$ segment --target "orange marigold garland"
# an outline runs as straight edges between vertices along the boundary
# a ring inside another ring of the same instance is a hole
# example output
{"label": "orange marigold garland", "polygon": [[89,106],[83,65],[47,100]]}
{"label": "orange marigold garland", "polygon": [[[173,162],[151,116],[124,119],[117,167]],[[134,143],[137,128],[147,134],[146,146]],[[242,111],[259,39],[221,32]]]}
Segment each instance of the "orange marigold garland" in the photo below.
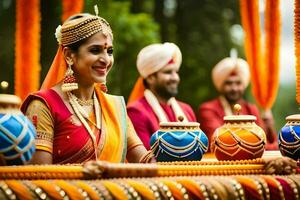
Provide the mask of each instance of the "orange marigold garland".
{"label": "orange marigold garland", "polygon": [[64,21],[69,17],[74,14],[77,13],[81,12],[83,9],[84,1],[82,0],[75,0],[77,1],[71,0],[63,0],[62,3],[63,8],[62,21]]}
{"label": "orange marigold garland", "polygon": [[263,108],[267,109],[271,109],[275,101],[277,94],[279,82],[279,57],[280,33],[281,22],[280,17],[280,0],[266,0],[265,19],[265,34],[266,32],[265,41],[265,66],[267,67],[266,92],[266,101]]}
{"label": "orange marigold garland", "polygon": [[294,12],[294,32],[295,48],[296,66],[296,99],[298,104],[300,104],[300,0],[295,0],[294,7],[295,5]]}
{"label": "orange marigold garland", "polygon": [[264,96],[266,96],[262,93],[266,90],[264,90],[263,81],[265,78],[265,71],[261,68],[262,64],[261,49],[261,38],[260,25],[258,7],[258,1],[254,0],[240,0],[240,6],[242,23],[245,34],[245,51],[248,63],[249,63],[251,76],[252,88],[253,94],[259,105],[263,106]]}
{"label": "orange marigold garland", "polygon": [[242,23],[245,33],[245,50],[248,63],[250,67],[252,84],[253,95],[260,106],[266,110],[271,108],[273,105],[277,95],[279,80],[279,54],[280,32],[280,21],[279,0],[266,0],[265,21],[265,32],[266,36],[264,49],[261,48],[261,40],[260,25],[258,1],[256,0],[240,0]]}
{"label": "orange marigold garland", "polygon": [[16,1],[16,35],[15,58],[15,92],[22,100],[31,92],[35,91],[39,88],[40,66],[40,0],[31,0],[29,1]]}

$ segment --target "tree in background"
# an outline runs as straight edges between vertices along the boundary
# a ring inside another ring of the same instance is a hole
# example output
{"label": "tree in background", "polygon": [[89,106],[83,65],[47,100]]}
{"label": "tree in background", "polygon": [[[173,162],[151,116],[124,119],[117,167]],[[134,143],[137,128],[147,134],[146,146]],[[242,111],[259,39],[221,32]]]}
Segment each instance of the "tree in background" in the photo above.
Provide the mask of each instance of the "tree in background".
{"label": "tree in background", "polygon": [[[181,82],[179,86],[179,96],[178,98],[190,103],[196,109],[200,103],[217,95],[211,80],[211,69],[218,61],[225,57],[229,56],[230,48],[238,48],[239,56],[244,57],[243,47],[241,42],[237,43],[233,40],[231,32],[233,25],[240,24],[239,5],[238,1],[232,0],[227,1],[219,0],[212,1],[206,0],[153,0],[151,1],[139,0],[138,4],[132,4],[131,10],[136,13],[145,12],[152,14],[154,19],[160,26],[160,34],[161,42],[171,41],[177,44],[181,49],[183,56],[183,60],[182,67],[180,71]],[[131,0],[132,3],[136,3],[136,0]],[[151,6],[149,2],[152,2]]]}

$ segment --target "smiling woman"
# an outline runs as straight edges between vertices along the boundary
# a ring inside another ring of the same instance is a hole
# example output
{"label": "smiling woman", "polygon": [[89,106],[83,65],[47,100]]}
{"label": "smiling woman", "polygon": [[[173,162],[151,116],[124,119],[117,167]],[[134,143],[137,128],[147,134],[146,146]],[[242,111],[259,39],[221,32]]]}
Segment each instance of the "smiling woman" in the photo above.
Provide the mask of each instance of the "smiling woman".
{"label": "smiling woman", "polygon": [[69,18],[62,26],[58,26],[55,34],[59,45],[58,51],[56,56],[42,86],[42,90],[32,94],[25,100],[22,106],[22,110],[29,118],[35,126],[37,131],[36,146],[37,151],[30,162],[35,164],[68,163],[82,163],[91,160],[104,160],[114,162],[124,162],[126,158],[130,162],[146,162],[151,160],[151,154],[147,152],[139,138],[137,136],[127,115],[123,97],[115,96],[106,94],[106,88],[105,84],[107,75],[113,64],[113,35],[110,26],[106,20],[98,16],[87,14],[78,14]]}

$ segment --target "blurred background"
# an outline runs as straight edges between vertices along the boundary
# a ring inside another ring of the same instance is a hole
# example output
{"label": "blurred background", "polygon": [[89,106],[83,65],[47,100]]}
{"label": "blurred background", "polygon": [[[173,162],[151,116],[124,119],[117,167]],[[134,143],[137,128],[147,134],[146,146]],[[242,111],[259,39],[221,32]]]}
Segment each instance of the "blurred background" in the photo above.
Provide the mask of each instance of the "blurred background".
{"label": "blurred background", "polygon": [[[177,98],[190,104],[194,109],[196,114],[200,103],[215,97],[217,93],[212,83],[211,76],[211,70],[214,65],[223,58],[229,56],[230,48],[236,48],[240,57],[245,58],[243,43],[243,30],[241,26],[239,0],[115,0],[84,0],[84,12],[94,13],[94,5],[97,4],[99,8],[99,15],[108,20],[112,27],[114,34],[114,53],[115,63],[108,77],[108,85],[109,93],[122,95],[127,99],[138,76],[135,63],[137,55],[140,49],[149,44],[156,42],[164,42],[168,41],[176,43],[182,51],[183,61],[180,71],[181,82],[179,88],[179,94]],[[298,106],[295,99],[295,61],[293,41],[293,0],[281,0],[281,6],[282,28],[280,58],[280,85],[276,102],[272,110],[276,123],[277,130],[284,125],[286,115],[299,113]],[[16,22],[16,0],[0,0],[0,81],[7,81],[11,84],[7,92],[14,93],[15,32]],[[40,50],[41,74],[40,80],[42,82],[54,58],[58,46],[54,35],[56,27],[61,24],[62,0],[41,0],[41,46]],[[250,101],[255,103],[251,93],[251,85],[245,96]],[[263,16],[264,1],[260,0],[261,15]]]}

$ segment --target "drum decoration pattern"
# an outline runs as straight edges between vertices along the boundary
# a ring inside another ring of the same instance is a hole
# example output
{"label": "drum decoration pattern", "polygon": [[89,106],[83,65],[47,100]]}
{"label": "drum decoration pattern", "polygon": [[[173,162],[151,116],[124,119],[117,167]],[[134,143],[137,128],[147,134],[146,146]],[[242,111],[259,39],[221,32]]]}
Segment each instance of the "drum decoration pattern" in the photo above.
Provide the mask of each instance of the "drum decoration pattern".
{"label": "drum decoration pattern", "polygon": [[[216,129],[214,133],[211,145],[212,151],[215,155],[218,160],[236,160],[253,159],[262,157],[265,148],[266,140],[265,132],[255,123],[257,117],[250,115],[233,115],[229,116],[224,116],[224,125]],[[234,111],[238,113],[241,107],[237,104]]]}
{"label": "drum decoration pattern", "polygon": [[203,154],[207,151],[208,147],[208,138],[204,133],[199,127],[200,124],[196,122],[161,122],[160,125],[160,129],[153,134],[150,140],[151,149],[156,157],[157,161],[161,162],[172,161],[182,161],[201,160]]}
{"label": "drum decoration pattern", "polygon": [[4,94],[0,94],[0,165],[20,165],[24,164],[31,159],[33,154],[35,151],[35,144],[34,142],[36,133],[35,128],[31,122],[21,113],[18,108],[21,101],[17,96],[13,95]]}
{"label": "drum decoration pattern", "polygon": [[294,160],[298,160],[300,157],[300,116],[298,113],[297,115],[293,115],[286,117],[286,121],[287,121],[285,125],[281,130],[278,135],[279,150],[283,156],[287,156],[294,159]]}

